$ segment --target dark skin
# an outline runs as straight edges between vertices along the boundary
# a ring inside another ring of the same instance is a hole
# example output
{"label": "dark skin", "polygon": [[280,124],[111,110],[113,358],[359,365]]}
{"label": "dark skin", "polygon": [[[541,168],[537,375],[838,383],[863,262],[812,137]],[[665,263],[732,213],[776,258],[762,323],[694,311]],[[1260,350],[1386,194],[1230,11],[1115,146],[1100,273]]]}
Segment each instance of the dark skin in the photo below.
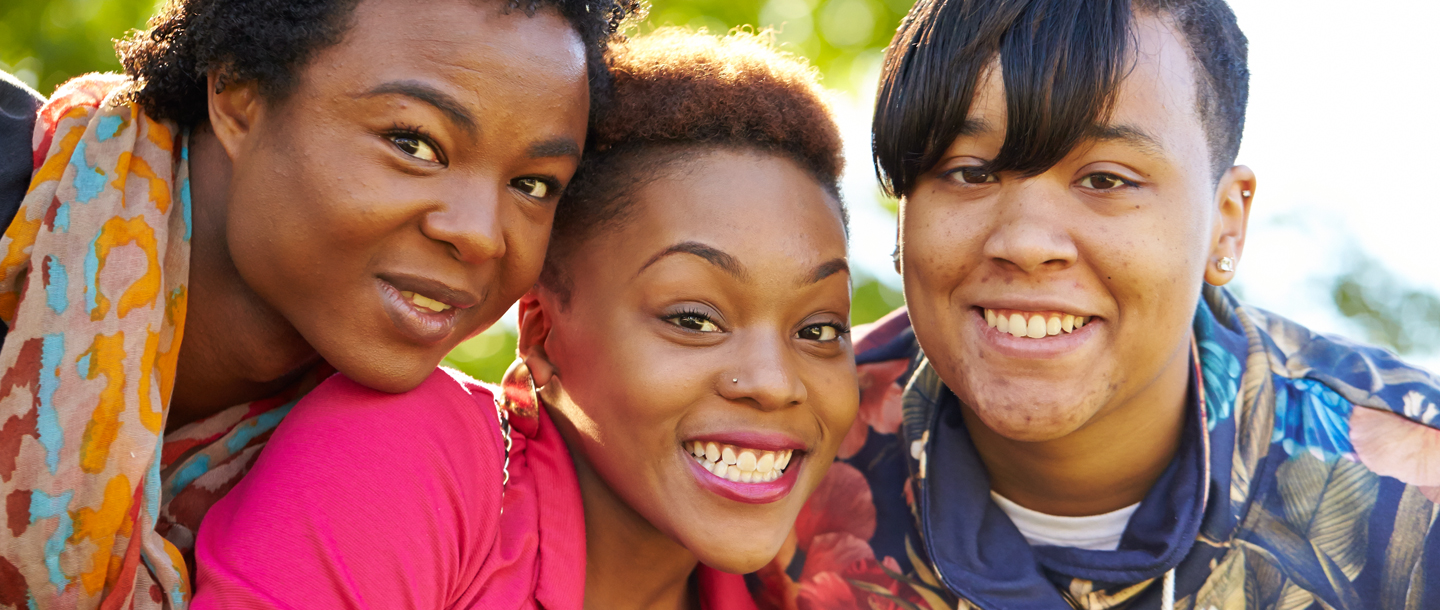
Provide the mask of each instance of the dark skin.
{"label": "dark skin", "polygon": [[167,428],[171,430],[229,407],[275,394],[323,360],[361,384],[387,392],[407,391],[420,383],[455,345],[494,323],[538,278],[558,195],[577,167],[589,109],[584,49],[577,33],[553,10],[506,12],[501,2],[366,0],[356,8],[351,28],[339,43],[316,53],[298,72],[294,89],[283,99],[267,99],[254,83],[229,83],[217,94],[212,73],[208,124],[195,129],[190,142],[193,225],[189,304]]}
{"label": "dark skin", "polygon": [[[983,78],[969,118],[978,129],[952,142],[938,166],[923,176],[901,205],[902,263],[909,312],[919,341],[944,381],[964,403],[963,417],[996,492],[1028,508],[1053,515],[1080,516],[1109,512],[1141,501],[1175,455],[1183,425],[1190,371],[1190,328],[1202,281],[1222,286],[1234,276],[1216,265],[1222,256],[1240,260],[1255,177],[1249,168],[1236,165],[1214,179],[1204,131],[1195,110],[1195,74],[1184,39],[1163,17],[1136,16],[1137,62],[1121,85],[1109,123],[1058,164],[1037,177],[991,175],[977,169],[996,154],[1004,139],[1005,107],[999,64]],[[1001,332],[987,323],[986,310],[1082,316],[1090,321],[1073,332],[1034,338]]]}
{"label": "dark skin", "polygon": [[[730,573],[749,573],[770,562],[787,538],[806,499],[822,479],[857,411],[855,367],[847,329],[850,300],[845,235],[837,203],[809,174],[787,159],[759,153],[714,151],[685,162],[682,171],[669,170],[637,193],[632,216],[622,228],[592,238],[570,257],[565,270],[574,279],[568,304],[543,287],[521,299],[520,351],[575,460],[585,511],[587,561],[585,580],[586,608],[698,608],[690,577],[699,562]],[[793,488],[762,501],[741,501],[714,491],[712,473],[696,468],[687,444],[697,439],[733,440],[736,445],[759,448],[765,436],[795,445]]]}

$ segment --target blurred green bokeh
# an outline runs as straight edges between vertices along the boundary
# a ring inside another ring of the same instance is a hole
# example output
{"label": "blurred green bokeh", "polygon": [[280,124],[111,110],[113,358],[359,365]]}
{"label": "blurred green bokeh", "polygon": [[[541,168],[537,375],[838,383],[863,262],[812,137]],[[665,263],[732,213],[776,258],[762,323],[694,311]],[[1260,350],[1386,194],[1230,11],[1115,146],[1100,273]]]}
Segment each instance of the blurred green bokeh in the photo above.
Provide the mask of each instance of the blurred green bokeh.
{"label": "blurred green bokeh", "polygon": [[[648,21],[637,28],[638,34],[672,24],[721,33],[740,26],[756,29],[773,28],[780,47],[808,58],[821,72],[826,86],[855,95],[870,95],[885,46],[913,0],[654,0]],[[10,0],[0,5],[0,67],[47,94],[69,77],[87,72],[119,70],[112,43],[132,29],[141,28],[160,3],[153,0]],[[1366,334],[1368,340],[1391,348],[1402,354],[1432,352],[1440,347],[1440,296],[1407,285],[1373,261],[1357,255],[1355,266],[1329,281],[1335,308]],[[515,356],[514,328],[502,324],[460,345],[445,362],[483,380],[496,381]],[[852,321],[857,324],[872,321],[903,303],[900,291],[873,277],[856,274]],[[895,201],[877,197],[878,204],[893,214]]]}

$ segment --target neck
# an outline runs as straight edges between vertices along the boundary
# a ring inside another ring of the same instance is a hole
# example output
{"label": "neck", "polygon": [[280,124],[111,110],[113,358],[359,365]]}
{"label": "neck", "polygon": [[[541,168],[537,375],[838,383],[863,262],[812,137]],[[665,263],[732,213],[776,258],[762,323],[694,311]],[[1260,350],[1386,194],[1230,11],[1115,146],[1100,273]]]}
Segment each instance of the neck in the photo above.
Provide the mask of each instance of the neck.
{"label": "neck", "polygon": [[192,133],[189,144],[192,210],[192,232],[189,283],[182,343],[167,421],[168,431],[207,417],[228,407],[266,397],[284,389],[319,362],[318,354],[287,320],[252,291],[236,269],[228,253],[226,227],[231,171],[230,158],[208,127],[197,127]]}
{"label": "neck", "polygon": [[962,407],[962,415],[975,447],[990,476],[992,490],[1022,506],[1044,513],[1062,516],[1084,516],[1102,514],[1141,502],[1172,460],[1178,448],[1185,423],[1187,390],[1190,377],[1190,345],[1186,341],[1166,364],[1160,375],[1141,391],[1124,402],[1101,410],[1096,417],[1074,432],[1050,441],[1022,442],[1003,437],[986,427],[969,407]]}
{"label": "neck", "polygon": [[[697,592],[693,589],[691,576],[699,562],[688,550],[657,529],[616,495],[588,464],[575,443],[570,442],[576,435],[564,434],[577,470],[584,506],[586,537],[586,565],[584,601],[586,610],[613,609],[677,610],[698,607]],[[565,426],[563,419],[556,417],[557,426]]]}

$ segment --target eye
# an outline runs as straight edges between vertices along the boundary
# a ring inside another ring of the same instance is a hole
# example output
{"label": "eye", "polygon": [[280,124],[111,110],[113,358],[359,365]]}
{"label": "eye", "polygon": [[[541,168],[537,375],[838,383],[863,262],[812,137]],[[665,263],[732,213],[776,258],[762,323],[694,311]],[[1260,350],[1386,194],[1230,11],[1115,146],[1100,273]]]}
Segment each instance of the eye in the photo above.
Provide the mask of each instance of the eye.
{"label": "eye", "polygon": [[402,133],[388,136],[392,143],[403,152],[413,157],[434,163],[441,163],[440,159],[435,147],[430,144],[425,137],[414,134],[407,134]]}
{"label": "eye", "polygon": [[988,172],[981,168],[973,167],[963,167],[953,171],[951,175],[954,175],[961,181],[968,184],[981,184],[998,182],[998,178],[995,174]]}
{"label": "eye", "polygon": [[679,327],[698,332],[719,332],[719,327],[705,315],[698,313],[688,312],[667,317],[665,320]]}
{"label": "eye", "polygon": [[552,191],[551,183],[538,178],[520,178],[512,181],[511,185],[531,197],[539,199],[543,199],[549,196]]}
{"label": "eye", "polygon": [[1096,190],[1104,191],[1113,190],[1126,186],[1136,186],[1133,182],[1112,174],[1106,173],[1096,173],[1085,176],[1081,179],[1079,184],[1083,187]]}
{"label": "eye", "polygon": [[847,332],[834,324],[825,323],[827,324],[815,324],[802,329],[796,334],[799,338],[812,341],[827,342],[836,340],[842,333]]}

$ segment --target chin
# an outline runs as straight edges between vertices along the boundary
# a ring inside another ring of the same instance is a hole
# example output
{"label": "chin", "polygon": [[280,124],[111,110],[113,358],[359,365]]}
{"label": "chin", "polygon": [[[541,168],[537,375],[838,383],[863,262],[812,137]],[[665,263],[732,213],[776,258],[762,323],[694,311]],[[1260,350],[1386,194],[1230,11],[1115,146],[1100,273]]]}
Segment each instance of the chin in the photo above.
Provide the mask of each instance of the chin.
{"label": "chin", "polygon": [[1055,383],[1052,392],[1044,388],[1033,388],[1029,391],[1017,391],[1016,384],[1052,385],[1027,380],[1019,382],[1008,380],[1001,384],[981,384],[982,390],[969,396],[959,395],[961,399],[992,432],[1008,439],[1021,442],[1042,442],[1058,439],[1073,433],[1085,425],[1096,415],[1103,401],[1097,400],[1093,392],[1078,398],[1074,389],[1077,384]]}
{"label": "chin", "polygon": [[788,529],[774,540],[735,541],[742,544],[721,545],[713,544],[715,539],[711,538],[712,543],[690,547],[692,552],[700,562],[714,569],[731,574],[745,574],[754,572],[765,566],[776,556],[789,533]]}
{"label": "chin", "polygon": [[412,364],[401,362],[408,359],[402,356],[378,354],[372,356],[361,354],[352,354],[347,357],[326,360],[340,373],[361,385],[382,392],[394,394],[407,392],[416,388],[434,372],[443,358],[443,355],[415,363],[413,354],[409,359]]}

